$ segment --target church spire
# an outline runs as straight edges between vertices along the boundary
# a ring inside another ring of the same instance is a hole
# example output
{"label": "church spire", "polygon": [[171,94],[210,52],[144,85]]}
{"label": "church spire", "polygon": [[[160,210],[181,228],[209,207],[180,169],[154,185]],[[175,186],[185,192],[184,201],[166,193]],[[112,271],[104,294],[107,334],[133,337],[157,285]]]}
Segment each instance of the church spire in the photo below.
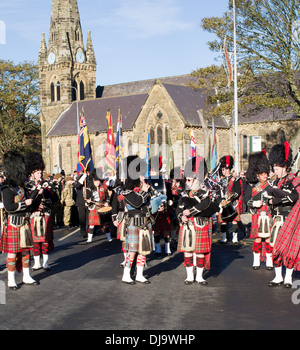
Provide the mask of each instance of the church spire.
{"label": "church spire", "polygon": [[[50,25],[49,40],[49,48],[58,51],[62,50],[61,54],[65,57],[70,55],[73,59],[75,58],[77,49],[80,48],[84,51],[84,44],[77,0],[53,0],[52,5],[51,21]],[[63,47],[56,47],[59,41]],[[67,54],[65,50],[69,51]]]}

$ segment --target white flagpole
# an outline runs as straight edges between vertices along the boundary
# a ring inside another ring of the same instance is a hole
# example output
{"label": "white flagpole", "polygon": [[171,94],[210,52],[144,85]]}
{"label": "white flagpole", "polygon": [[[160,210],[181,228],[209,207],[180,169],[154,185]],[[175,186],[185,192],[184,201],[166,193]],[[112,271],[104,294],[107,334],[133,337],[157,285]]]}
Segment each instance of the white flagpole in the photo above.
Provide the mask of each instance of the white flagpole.
{"label": "white flagpole", "polygon": [[238,103],[237,82],[237,60],[236,39],[236,17],[235,4],[235,0],[233,0],[233,7],[234,27],[234,121],[235,125],[234,138],[235,163],[235,170],[239,175],[239,151],[238,132]]}

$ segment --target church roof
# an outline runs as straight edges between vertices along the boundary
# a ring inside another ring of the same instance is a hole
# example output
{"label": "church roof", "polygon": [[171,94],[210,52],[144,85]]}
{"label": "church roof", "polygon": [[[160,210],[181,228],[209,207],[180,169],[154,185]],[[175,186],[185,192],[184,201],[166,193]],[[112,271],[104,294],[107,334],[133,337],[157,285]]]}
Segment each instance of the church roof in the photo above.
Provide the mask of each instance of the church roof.
{"label": "church roof", "polygon": [[[118,117],[118,109],[120,109],[123,119],[123,130],[131,130],[145,103],[153,86],[158,80],[154,79],[112,85],[103,87],[101,93],[101,97],[93,100],[78,101],[79,115],[83,107],[89,133],[103,132],[107,130],[107,123],[106,116],[107,110],[111,110],[114,127],[115,131]],[[206,108],[206,96],[202,93],[191,88],[187,87],[188,80],[193,78],[189,75],[169,77],[159,79],[159,82],[163,85],[173,101],[177,109],[186,121],[188,125],[200,126],[200,122],[197,110]],[[63,112],[47,136],[59,136],[77,134],[76,128],[77,112],[77,102],[73,102],[68,110]],[[219,118],[216,122],[216,127],[229,127],[223,119]]]}

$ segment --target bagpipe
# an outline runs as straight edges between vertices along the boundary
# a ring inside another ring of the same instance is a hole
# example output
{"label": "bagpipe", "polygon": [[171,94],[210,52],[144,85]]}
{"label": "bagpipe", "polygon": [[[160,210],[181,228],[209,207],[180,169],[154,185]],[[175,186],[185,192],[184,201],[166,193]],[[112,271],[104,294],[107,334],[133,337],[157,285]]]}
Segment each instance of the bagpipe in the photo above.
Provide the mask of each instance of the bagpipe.
{"label": "bagpipe", "polygon": [[[35,212],[35,207],[38,206],[42,202],[46,211],[47,211],[51,210],[51,206],[54,201],[55,203],[55,200],[53,192],[53,184],[47,180],[43,180],[36,184],[34,180],[30,180],[25,183],[25,187],[29,194],[29,199],[32,199],[32,203],[31,206]],[[41,194],[40,190],[43,190]]]}
{"label": "bagpipe", "polygon": [[162,205],[165,211],[166,210],[168,205],[172,205],[172,201],[168,201],[167,194],[165,179],[161,177],[160,177],[156,179],[152,178],[147,179],[146,183],[150,186],[148,192],[149,192],[151,196],[150,200],[151,214],[155,214]]}

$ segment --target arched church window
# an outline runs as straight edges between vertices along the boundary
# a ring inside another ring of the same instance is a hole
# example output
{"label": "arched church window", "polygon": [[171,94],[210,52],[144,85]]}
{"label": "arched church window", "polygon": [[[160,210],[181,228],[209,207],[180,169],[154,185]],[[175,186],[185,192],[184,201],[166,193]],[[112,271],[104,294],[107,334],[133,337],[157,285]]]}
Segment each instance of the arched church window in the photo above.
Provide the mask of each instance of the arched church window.
{"label": "arched church window", "polygon": [[80,85],[80,100],[84,100],[84,96],[85,98],[84,93],[84,84],[81,80]]}
{"label": "arched church window", "polygon": [[161,126],[158,126],[157,129],[157,143],[159,147],[162,146],[163,142],[163,135]]}
{"label": "arched church window", "polygon": [[54,102],[55,100],[55,96],[54,83],[52,82],[50,86],[51,94],[51,102]]}
{"label": "arched church window", "polygon": [[60,82],[57,82],[56,87],[56,93],[57,101],[60,101],[61,96],[60,92],[62,91],[60,89],[61,85],[60,87]]}
{"label": "arched church window", "polygon": [[76,93],[78,93],[78,86],[76,81],[74,81],[72,85],[75,89],[71,89],[72,91],[72,101],[76,101],[77,100],[77,96]]}

